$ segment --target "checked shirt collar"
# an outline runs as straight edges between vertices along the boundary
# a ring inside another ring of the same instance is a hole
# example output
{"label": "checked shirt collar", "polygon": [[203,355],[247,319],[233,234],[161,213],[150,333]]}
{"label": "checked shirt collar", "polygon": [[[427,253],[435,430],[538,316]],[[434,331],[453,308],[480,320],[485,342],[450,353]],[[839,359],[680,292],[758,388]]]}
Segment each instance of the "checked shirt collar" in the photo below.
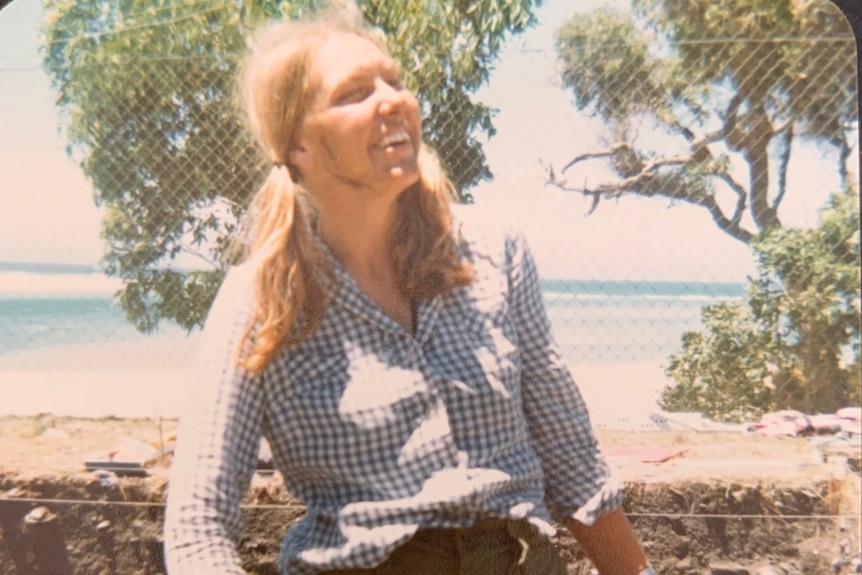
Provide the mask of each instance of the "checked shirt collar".
{"label": "checked shirt collar", "polygon": [[[310,235],[332,273],[331,279],[324,274],[320,274],[322,287],[329,297],[330,305],[341,306],[362,319],[375,325],[382,330],[401,335],[406,333],[403,327],[388,315],[361,289],[352,276],[320,236],[314,224],[309,226]],[[415,311],[416,323],[415,334],[410,334],[420,345],[426,343],[433,333],[433,329],[443,302],[443,295],[438,295],[431,299],[417,302]]]}

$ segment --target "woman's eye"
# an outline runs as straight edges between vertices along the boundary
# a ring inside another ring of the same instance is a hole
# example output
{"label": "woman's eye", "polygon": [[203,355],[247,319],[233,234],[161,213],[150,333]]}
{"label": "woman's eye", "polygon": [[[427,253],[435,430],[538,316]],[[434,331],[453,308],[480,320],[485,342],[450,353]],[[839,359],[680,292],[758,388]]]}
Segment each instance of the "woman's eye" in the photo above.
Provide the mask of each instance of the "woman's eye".
{"label": "woman's eye", "polygon": [[337,101],[340,103],[346,103],[362,101],[370,94],[370,88],[362,86],[349,89],[340,96]]}

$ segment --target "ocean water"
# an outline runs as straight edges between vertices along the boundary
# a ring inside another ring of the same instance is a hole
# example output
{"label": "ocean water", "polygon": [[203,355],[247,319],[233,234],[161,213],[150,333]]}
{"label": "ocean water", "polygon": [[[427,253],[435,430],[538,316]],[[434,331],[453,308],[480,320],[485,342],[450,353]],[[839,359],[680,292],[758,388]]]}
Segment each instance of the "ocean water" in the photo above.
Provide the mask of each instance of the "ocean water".
{"label": "ocean water", "polygon": [[694,282],[571,280],[543,280],[542,286],[547,312],[563,355],[571,364],[604,365],[663,365],[671,353],[679,350],[682,333],[701,329],[701,308],[723,301],[740,300],[744,294],[744,283]]}
{"label": "ocean water", "polygon": [[[155,334],[147,336],[138,333],[126,322],[122,310],[113,302],[113,293],[120,287],[117,282],[85,266],[0,263],[0,372],[68,370],[177,370],[186,367],[193,356],[198,333],[189,334],[168,322]],[[565,359],[575,365],[621,366],[630,365],[663,365],[670,354],[679,348],[680,336],[686,331],[699,329],[701,307],[721,301],[743,297],[743,284],[694,282],[642,282],[552,279],[541,282],[549,318]]]}

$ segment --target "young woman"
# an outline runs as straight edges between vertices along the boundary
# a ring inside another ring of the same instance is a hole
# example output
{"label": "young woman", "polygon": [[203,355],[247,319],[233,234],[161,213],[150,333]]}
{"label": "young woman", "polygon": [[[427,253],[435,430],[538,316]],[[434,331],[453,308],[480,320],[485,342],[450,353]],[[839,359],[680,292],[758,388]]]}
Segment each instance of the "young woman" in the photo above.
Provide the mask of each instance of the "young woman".
{"label": "young woman", "polygon": [[200,346],[192,403],[184,416],[170,480],[165,537],[169,574],[242,574],[236,548],[243,526],[239,505],[254,470],[261,435],[267,437],[288,491],[306,504],[309,512],[283,538],[278,569],[283,574],[345,573],[388,574],[564,574],[567,570],[550,542],[551,519],[568,526],[603,575],[634,575],[651,571],[620,507],[621,493],[597,447],[584,404],[551,336],[533,260],[522,236],[495,227],[467,209],[455,218],[450,210],[451,185],[422,138],[418,103],[402,82],[401,70],[374,36],[345,22],[280,23],[263,35],[250,55],[242,81],[249,122],[273,168],[249,210],[252,234],[246,262],[230,270],[210,313]]}

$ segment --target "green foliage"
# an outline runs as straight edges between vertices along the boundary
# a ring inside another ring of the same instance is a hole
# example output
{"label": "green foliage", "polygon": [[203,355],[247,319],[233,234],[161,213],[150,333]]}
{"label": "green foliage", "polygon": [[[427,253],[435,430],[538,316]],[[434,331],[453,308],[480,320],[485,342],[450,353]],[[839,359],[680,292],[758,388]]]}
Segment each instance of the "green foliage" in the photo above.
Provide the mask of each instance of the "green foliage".
{"label": "green foliage", "polygon": [[[858,117],[855,87],[856,71],[853,57],[835,57],[846,50],[853,51],[852,32],[844,14],[829,0],[800,1],[796,0],[634,0],[635,12],[655,30],[667,36],[676,49],[680,66],[690,83],[717,85],[729,79],[742,99],[752,102],[763,102],[776,108],[775,114],[784,118],[797,117],[806,126],[808,135],[826,135],[840,137],[841,127],[839,121]],[[697,42],[702,39],[733,39],[733,42]]]}
{"label": "green foliage", "polygon": [[684,98],[690,85],[674,59],[658,59],[650,53],[650,41],[633,20],[607,8],[601,8],[592,13],[575,16],[557,31],[557,50],[562,62],[562,83],[573,91],[577,107],[582,110],[592,106],[594,111],[607,120],[619,125],[637,114],[652,113],[670,118],[672,104],[679,98]]}
{"label": "green foliage", "polygon": [[[311,13],[326,6],[326,0],[220,2],[216,0],[44,0],[42,51],[45,66],[59,95],[58,104],[67,121],[68,150],[93,184],[95,203],[104,208],[102,234],[106,247],[104,266],[108,274],[122,278],[125,287],[117,296],[129,320],[141,331],[153,331],[164,318],[190,329],[201,324],[223,275],[220,261],[228,238],[264,175],[264,166],[235,108],[235,77],[250,34],[262,21]],[[503,40],[535,23],[531,10],[542,0],[488,0],[456,3],[440,0],[364,0],[358,3],[367,20],[386,34],[393,54],[403,64],[409,85],[417,91],[425,118],[424,137],[440,152],[443,163],[467,202],[470,187],[491,177],[479,139],[493,135],[492,110],[469,96],[486,81]],[[190,273],[171,269],[180,255],[195,255],[209,270]]]}
{"label": "green foliage", "polygon": [[[828,413],[844,406],[862,401],[860,374],[860,296],[861,292],[859,194],[853,190],[833,196],[822,214],[819,228],[810,230],[792,229],[774,229],[763,234],[752,243],[758,264],[758,275],[750,281],[745,302],[726,303],[705,307],[702,313],[703,331],[683,334],[681,351],[671,356],[666,372],[676,383],[663,391],[662,407],[674,411],[697,411],[720,420],[739,421],[778,409],[796,409],[810,413]],[[853,362],[844,363],[848,350],[852,353]]]}
{"label": "green foliage", "polygon": [[[847,164],[853,144],[851,132],[845,129],[858,120],[855,61],[853,32],[842,13],[828,0],[633,0],[633,12],[623,14],[603,8],[589,13],[579,13],[557,31],[556,45],[562,64],[562,83],[573,92],[576,107],[591,111],[607,121],[613,145],[608,149],[578,156],[562,169],[562,174],[581,162],[606,157],[619,180],[585,189],[572,188],[552,174],[549,180],[560,188],[584,193],[598,200],[634,194],[686,202],[705,208],[721,230],[746,244],[767,228],[781,227],[778,210],[787,193],[787,170],[792,148],[801,138],[827,145],[838,151],[837,172],[843,186],[848,181]],[[672,138],[673,143],[636,133],[641,126]],[[731,159],[748,170],[744,180],[727,169]],[[621,166],[615,157],[622,148],[634,159]],[[747,212],[754,224],[753,230],[742,219]]]}

